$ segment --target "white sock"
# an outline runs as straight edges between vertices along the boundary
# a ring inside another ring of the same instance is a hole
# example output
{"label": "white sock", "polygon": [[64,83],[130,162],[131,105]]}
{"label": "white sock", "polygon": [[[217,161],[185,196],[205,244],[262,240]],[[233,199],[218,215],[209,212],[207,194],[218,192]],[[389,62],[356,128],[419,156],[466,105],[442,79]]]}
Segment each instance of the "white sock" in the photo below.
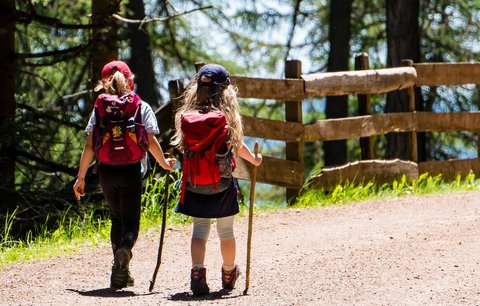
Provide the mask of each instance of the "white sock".
{"label": "white sock", "polygon": [[193,264],[192,267],[192,269],[200,269],[204,268],[204,264]]}
{"label": "white sock", "polygon": [[224,270],[224,271],[228,272],[232,271],[235,267],[235,264],[231,265],[227,265],[223,264],[222,267]]}

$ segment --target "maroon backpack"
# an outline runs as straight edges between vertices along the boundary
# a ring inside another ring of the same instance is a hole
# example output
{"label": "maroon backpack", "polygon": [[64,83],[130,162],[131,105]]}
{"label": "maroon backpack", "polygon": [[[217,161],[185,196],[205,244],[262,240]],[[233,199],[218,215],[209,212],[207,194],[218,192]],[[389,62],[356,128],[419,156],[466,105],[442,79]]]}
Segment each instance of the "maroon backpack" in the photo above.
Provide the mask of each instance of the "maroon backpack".
{"label": "maroon backpack", "polygon": [[220,111],[211,111],[206,113],[196,112],[186,113],[181,115],[181,126],[185,150],[183,160],[182,192],[180,202],[183,203],[184,193],[185,189],[198,193],[209,194],[224,191],[216,187],[222,178],[230,178],[235,167],[235,160],[231,151],[227,149],[226,141],[228,136],[229,126],[225,117]]}
{"label": "maroon backpack", "polygon": [[141,98],[135,93],[132,92],[120,97],[116,95],[102,94],[97,97],[94,106],[96,121],[93,131],[93,139],[94,151],[99,161],[102,163],[110,165],[124,165],[136,163],[144,158],[148,149],[148,134],[142,121],[141,110]]}

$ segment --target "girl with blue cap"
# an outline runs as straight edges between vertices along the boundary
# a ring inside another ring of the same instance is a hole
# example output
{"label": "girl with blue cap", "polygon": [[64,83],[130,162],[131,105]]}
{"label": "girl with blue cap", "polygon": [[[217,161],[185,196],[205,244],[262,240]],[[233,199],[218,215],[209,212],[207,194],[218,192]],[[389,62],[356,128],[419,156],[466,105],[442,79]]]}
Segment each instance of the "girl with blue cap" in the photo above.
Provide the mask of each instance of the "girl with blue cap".
{"label": "girl with blue cap", "polygon": [[[235,215],[239,212],[238,195],[238,186],[232,176],[222,178],[213,191],[207,193],[187,188],[184,192],[181,203],[177,205],[176,212],[191,216],[193,220],[193,228],[191,244],[191,257],[192,261],[191,278],[191,289],[194,295],[204,295],[210,293],[206,278],[206,268],[204,264],[206,249],[206,243],[209,238],[211,219],[216,219],[217,231],[220,241],[220,246],[223,263],[221,270],[222,285],[223,289],[233,289],[240,274],[239,267],[235,264],[236,244],[233,227]],[[229,72],[223,66],[215,64],[209,64],[202,67],[192,79],[183,96],[183,104],[179,109],[175,118],[176,131],[171,143],[182,152],[186,153],[185,135],[182,129],[182,116],[188,113],[206,113],[212,111],[219,112],[225,116],[228,127],[228,132],[225,143],[226,150],[234,152],[238,156],[257,166],[261,164],[262,158],[261,154],[254,155],[243,142],[243,128],[239,108],[236,88],[231,85]]]}

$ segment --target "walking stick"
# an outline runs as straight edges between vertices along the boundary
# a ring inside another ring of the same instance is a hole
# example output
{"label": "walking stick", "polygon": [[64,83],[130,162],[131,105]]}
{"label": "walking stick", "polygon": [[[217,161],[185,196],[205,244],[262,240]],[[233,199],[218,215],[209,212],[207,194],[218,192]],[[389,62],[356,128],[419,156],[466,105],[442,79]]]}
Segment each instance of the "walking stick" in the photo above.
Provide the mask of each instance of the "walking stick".
{"label": "walking stick", "polygon": [[[161,264],[162,251],[165,232],[167,211],[169,196],[169,181],[171,171],[167,171],[164,187],[165,187],[165,193],[163,209],[161,234],[159,246],[156,265],[152,278],[151,282],[150,280],[149,292],[152,292],[155,282],[158,271]],[[169,157],[171,158],[173,155],[173,151],[172,147],[169,151]]]}
{"label": "walking stick", "polygon": [[[252,170],[251,177],[250,195],[249,212],[248,230],[247,247],[247,251],[246,274],[246,282],[245,289],[242,294],[246,295],[249,289],[250,273],[251,249],[252,232],[253,212],[254,203],[255,187],[257,170],[257,166],[254,166]],[[254,148],[254,154],[257,158],[258,148],[258,142],[256,142]]]}

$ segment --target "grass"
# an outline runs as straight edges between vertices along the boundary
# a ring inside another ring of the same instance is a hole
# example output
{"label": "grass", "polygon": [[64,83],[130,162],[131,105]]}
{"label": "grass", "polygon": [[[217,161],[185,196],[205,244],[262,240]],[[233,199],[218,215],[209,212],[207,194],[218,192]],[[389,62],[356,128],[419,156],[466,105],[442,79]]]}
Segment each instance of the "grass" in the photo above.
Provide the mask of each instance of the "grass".
{"label": "grass", "polygon": [[[15,221],[16,211],[6,214],[4,229],[0,234],[0,267],[9,264],[44,258],[70,253],[80,252],[87,249],[109,244],[110,222],[107,216],[99,217],[94,215],[93,212],[73,218],[68,217],[70,213],[66,210],[55,226],[49,228],[44,224],[29,232],[24,240],[15,240],[11,238],[11,230]],[[299,198],[295,206],[301,208],[332,205],[340,205],[372,199],[391,197],[399,197],[432,193],[440,193],[479,190],[480,182],[472,173],[462,179],[458,177],[453,181],[445,182],[440,175],[433,177],[426,174],[411,182],[407,181],[405,177],[392,183],[378,186],[370,182],[363,185],[358,185],[347,182],[342,185],[338,185],[334,190],[327,192],[320,190],[306,190]],[[159,227],[162,219],[162,206],[165,200],[165,176],[157,178],[152,176],[147,180],[142,200],[141,231],[154,227]],[[173,212],[174,207],[178,201],[179,193],[179,173],[172,173],[169,178],[169,199],[167,215],[169,225],[186,223],[190,221],[188,217]],[[255,208],[256,211],[267,211],[286,208],[277,202],[267,203]],[[240,215],[248,215],[248,206],[242,202]]]}
{"label": "grass", "polygon": [[423,174],[416,180],[409,182],[404,175],[399,181],[395,181],[391,184],[385,184],[378,186],[371,182],[363,185],[358,185],[347,182],[342,185],[337,185],[335,189],[329,192],[325,192],[321,190],[309,190],[300,197],[295,205],[297,207],[327,206],[330,205],[340,205],[348,203],[363,201],[369,199],[379,199],[389,197],[400,197],[412,195],[419,195],[433,193],[444,193],[458,191],[471,191],[480,189],[480,180],[476,179],[474,174],[472,172],[462,179],[459,175],[455,180],[447,182],[443,180],[441,175],[432,177],[427,174]]}
{"label": "grass", "polygon": [[109,235],[109,231],[110,223],[108,219],[102,218],[95,218],[92,214],[74,219],[68,218],[68,209],[58,221],[54,229],[46,227],[48,220],[42,225],[36,227],[33,231],[29,231],[24,239],[20,240],[14,240],[10,239],[10,231],[15,220],[16,211],[6,215],[4,230],[0,239],[0,266],[11,263],[27,261],[33,259],[37,259],[46,258],[68,252],[72,253],[89,248],[95,247],[104,242]]}

